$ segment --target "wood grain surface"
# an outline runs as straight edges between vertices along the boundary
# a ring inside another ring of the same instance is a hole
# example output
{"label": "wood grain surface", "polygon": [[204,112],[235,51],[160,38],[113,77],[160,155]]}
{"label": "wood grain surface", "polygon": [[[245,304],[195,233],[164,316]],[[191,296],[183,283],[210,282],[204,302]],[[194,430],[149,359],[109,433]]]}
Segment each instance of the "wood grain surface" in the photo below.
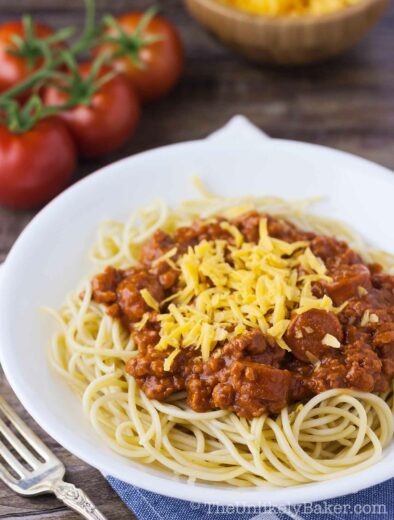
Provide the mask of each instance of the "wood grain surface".
{"label": "wood grain surface", "polygon": [[[79,178],[110,162],[137,152],[166,144],[202,137],[224,124],[231,116],[241,113],[248,117],[271,136],[312,142],[345,150],[362,156],[394,169],[394,8],[392,3],[384,18],[358,46],[338,59],[324,64],[303,68],[261,68],[239,58],[221,46],[202,30],[188,15],[181,0],[162,0],[162,12],[178,26],[185,42],[187,61],[184,77],[177,89],[167,98],[146,108],[139,128],[134,138],[121,150],[99,161],[81,163],[75,178]],[[66,464],[69,480],[82,487],[111,520],[120,520],[134,518],[98,472],[64,450],[33,422],[19,404],[4,377],[0,375],[1,393]],[[82,0],[0,0],[0,22],[18,17],[25,12],[32,13],[42,20],[55,26],[83,22]],[[29,499],[19,497],[0,483],[0,519],[75,519],[80,518],[62,505],[50,495]],[[19,234],[34,215],[31,211],[13,211],[0,208],[0,261],[4,259]],[[147,8],[152,2],[141,0],[100,0],[97,5],[99,13]]]}

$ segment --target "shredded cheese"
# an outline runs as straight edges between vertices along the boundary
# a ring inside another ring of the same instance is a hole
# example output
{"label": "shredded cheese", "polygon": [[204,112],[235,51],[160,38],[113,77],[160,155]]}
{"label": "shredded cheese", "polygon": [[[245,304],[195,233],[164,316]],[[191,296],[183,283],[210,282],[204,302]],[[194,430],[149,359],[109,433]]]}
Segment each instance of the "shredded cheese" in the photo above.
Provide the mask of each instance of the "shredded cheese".
{"label": "shredded cheese", "polygon": [[145,326],[149,320],[150,314],[147,312],[145,312],[142,318],[139,322],[134,325],[134,328],[137,330],[142,330]]}
{"label": "shredded cheese", "polygon": [[148,306],[157,311],[159,311],[159,305],[158,303],[148,290],[144,288],[144,289],[141,290],[140,293],[142,297]]}
{"label": "shredded cheese", "polygon": [[341,346],[340,342],[339,341],[336,337],[330,334],[326,334],[323,339],[322,342],[322,344],[333,348],[340,348]]}
{"label": "shredded cheese", "polygon": [[355,4],[360,0],[218,0],[229,6],[238,9],[258,15],[281,16],[317,15],[321,15],[326,14],[340,10]]}
{"label": "shredded cheese", "polygon": [[175,247],[173,248],[154,260],[152,263],[153,266],[155,266],[159,264],[164,261],[165,261],[171,265],[172,267],[173,263],[173,262],[169,260],[174,256],[175,256],[177,252],[177,248]]}
{"label": "shredded cheese", "polygon": [[368,292],[365,287],[361,286],[357,286],[359,287],[357,288],[359,296],[362,297],[364,295],[368,294]]}
{"label": "shredded cheese", "polygon": [[324,263],[312,253],[307,242],[288,243],[269,236],[266,219],[262,217],[259,228],[260,235],[258,244],[245,242],[242,234],[231,224],[221,223],[222,228],[227,230],[234,238],[234,246],[223,240],[203,241],[174,260],[180,272],[179,290],[173,297],[167,311],[158,315],[160,326],[160,340],[156,348],[163,351],[171,347],[178,350],[192,345],[201,352],[202,359],[206,360],[219,342],[226,341],[252,328],[258,328],[275,339],[282,348],[290,350],[283,338],[293,313],[299,313],[314,308],[337,312],[331,299],[326,295],[321,298],[315,297],[312,292],[312,283],[318,280],[328,280]]}
{"label": "shredded cheese", "polygon": [[363,314],[362,318],[360,323],[361,327],[364,327],[368,325],[370,317],[370,311],[368,310],[366,310]]}
{"label": "shredded cheese", "polygon": [[165,371],[169,371],[174,360],[177,355],[179,354],[180,350],[178,347],[177,349],[173,350],[170,355],[166,358],[164,362],[163,367]]}

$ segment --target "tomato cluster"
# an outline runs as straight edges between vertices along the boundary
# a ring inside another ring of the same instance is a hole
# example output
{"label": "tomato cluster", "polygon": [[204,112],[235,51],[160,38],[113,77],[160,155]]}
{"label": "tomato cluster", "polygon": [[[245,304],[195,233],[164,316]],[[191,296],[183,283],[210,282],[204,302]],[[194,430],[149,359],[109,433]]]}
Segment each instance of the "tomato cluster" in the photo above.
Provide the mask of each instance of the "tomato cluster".
{"label": "tomato cluster", "polygon": [[50,60],[49,73],[43,46],[65,50],[68,46],[50,27],[31,21],[29,26],[24,21],[8,23],[0,27],[0,117],[4,115],[6,105],[8,117],[0,118],[0,204],[16,208],[32,208],[45,203],[61,191],[71,180],[78,156],[92,158],[111,152],[123,145],[135,131],[141,111],[140,105],[157,99],[167,94],[179,80],[183,69],[183,49],[177,30],[167,21],[157,15],[133,12],[121,15],[117,18],[106,17],[99,37],[94,37],[90,61],[78,64],[72,52],[64,52],[65,59]]}

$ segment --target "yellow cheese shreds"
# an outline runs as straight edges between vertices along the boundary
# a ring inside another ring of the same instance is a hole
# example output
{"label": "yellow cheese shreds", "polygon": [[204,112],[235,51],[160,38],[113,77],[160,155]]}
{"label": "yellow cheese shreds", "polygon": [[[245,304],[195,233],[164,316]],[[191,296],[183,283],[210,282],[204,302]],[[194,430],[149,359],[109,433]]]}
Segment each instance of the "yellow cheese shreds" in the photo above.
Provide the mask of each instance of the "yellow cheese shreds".
{"label": "yellow cheese shreds", "polygon": [[158,303],[148,290],[144,288],[144,289],[141,290],[140,293],[142,297],[148,306],[157,311],[159,311],[159,305]]}
{"label": "yellow cheese shreds", "polygon": [[273,243],[271,238],[268,234],[268,228],[267,219],[263,217],[260,221],[259,226],[259,246],[262,247],[268,251],[270,251],[273,247]]}
{"label": "yellow cheese shreds", "polygon": [[150,315],[148,312],[146,312],[140,321],[134,325],[134,328],[137,330],[142,330],[145,326],[149,319]]}
{"label": "yellow cheese shreds", "polygon": [[166,312],[158,315],[161,338],[157,348],[163,350],[171,347],[176,350],[193,345],[200,353],[205,361],[219,342],[228,341],[250,329],[259,329],[273,337],[282,348],[290,350],[283,338],[292,315],[314,308],[335,311],[332,300],[326,295],[321,298],[314,297],[311,283],[327,279],[325,264],[309,249],[307,242],[297,242],[290,244],[269,236],[267,228],[267,220],[262,218],[259,227],[260,236],[258,244],[247,242],[235,227],[227,223],[221,223],[222,228],[228,231],[234,238],[234,246],[223,240],[203,241],[174,260],[180,272],[178,292],[173,298]]}
{"label": "yellow cheese shreds", "polygon": [[361,0],[217,0],[233,8],[259,15],[278,16],[283,16],[322,15],[338,11],[359,2]]}
{"label": "yellow cheese shreds", "polygon": [[152,262],[152,265],[155,266],[161,263],[162,262],[166,261],[171,264],[173,264],[173,262],[169,262],[169,261],[172,257],[176,255],[177,251],[177,248],[175,247],[173,248],[162,255],[156,259]]}
{"label": "yellow cheese shreds", "polygon": [[220,223],[220,227],[224,230],[229,232],[233,237],[235,241],[235,246],[240,247],[244,241],[244,238],[242,234],[238,229],[236,226],[230,224],[230,223],[226,221]]}
{"label": "yellow cheese shreds", "polygon": [[359,296],[362,297],[364,295],[368,294],[368,292],[366,288],[362,286],[358,286],[358,288],[357,288]]}
{"label": "yellow cheese shreds", "polygon": [[377,314],[373,313],[372,314],[370,310],[366,310],[363,315],[361,320],[360,325],[363,327],[367,326],[370,323],[378,323],[379,321],[379,317]]}
{"label": "yellow cheese shreds", "polygon": [[319,258],[314,255],[308,246],[305,250],[304,254],[300,256],[299,260],[302,267],[303,267],[307,270],[311,270],[320,275],[325,275],[327,271],[325,264]]}
{"label": "yellow cheese shreds", "polygon": [[333,348],[340,348],[341,345],[338,339],[334,336],[330,334],[326,334],[323,339],[322,342],[322,344]]}
{"label": "yellow cheese shreds", "polygon": [[361,327],[365,327],[369,322],[370,316],[370,311],[368,310],[366,310],[363,314],[362,318],[360,323]]}
{"label": "yellow cheese shreds", "polygon": [[267,333],[272,336],[277,338],[281,338],[283,336],[287,329],[290,320],[284,319],[279,321],[274,325],[267,330]]}
{"label": "yellow cheese shreds", "polygon": [[165,371],[169,371],[171,367],[173,361],[178,354],[179,354],[180,350],[179,348],[175,348],[171,353],[165,360],[163,366],[163,367]]}

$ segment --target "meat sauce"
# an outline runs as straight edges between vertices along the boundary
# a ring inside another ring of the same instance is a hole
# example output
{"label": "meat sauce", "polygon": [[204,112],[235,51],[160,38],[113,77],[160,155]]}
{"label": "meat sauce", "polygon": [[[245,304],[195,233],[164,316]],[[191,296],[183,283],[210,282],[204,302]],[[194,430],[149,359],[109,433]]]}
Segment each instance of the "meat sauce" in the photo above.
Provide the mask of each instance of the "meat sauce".
{"label": "meat sauce", "polygon": [[[262,216],[266,217],[270,236],[289,242],[307,240],[313,253],[324,261],[332,282],[322,281],[314,283],[313,291],[318,298],[327,293],[337,306],[347,302],[343,310],[336,315],[328,311],[313,309],[292,318],[284,338],[292,351],[288,352],[279,347],[273,338],[266,336],[259,330],[251,330],[215,348],[208,360],[203,362],[199,351],[190,347],[183,349],[175,358],[169,371],[164,370],[164,363],[171,351],[160,351],[155,348],[160,339],[157,313],[150,308],[141,295],[141,289],[147,289],[157,302],[161,302],[177,291],[178,273],[166,261],[156,262],[163,254],[176,247],[178,256],[203,240],[226,240],[231,244],[234,238],[216,222],[197,221],[192,226],[180,228],[172,236],[159,230],[143,245],[138,266],[125,270],[119,270],[109,267],[92,280],[93,300],[106,304],[110,315],[120,319],[133,335],[139,352],[126,363],[126,371],[133,376],[149,399],[163,400],[175,392],[186,391],[189,407],[198,412],[220,409],[230,410],[242,417],[250,418],[257,417],[266,412],[277,413],[290,402],[301,401],[331,388],[349,388],[370,392],[382,392],[387,390],[394,375],[394,276],[385,274],[379,264],[365,265],[359,255],[345,243],[334,238],[303,231],[285,220],[250,212],[232,221],[248,242],[257,242],[259,238],[259,222]],[[325,344],[323,340],[327,333],[338,341],[339,349]],[[134,326],[148,312],[150,317],[140,331]]]}

